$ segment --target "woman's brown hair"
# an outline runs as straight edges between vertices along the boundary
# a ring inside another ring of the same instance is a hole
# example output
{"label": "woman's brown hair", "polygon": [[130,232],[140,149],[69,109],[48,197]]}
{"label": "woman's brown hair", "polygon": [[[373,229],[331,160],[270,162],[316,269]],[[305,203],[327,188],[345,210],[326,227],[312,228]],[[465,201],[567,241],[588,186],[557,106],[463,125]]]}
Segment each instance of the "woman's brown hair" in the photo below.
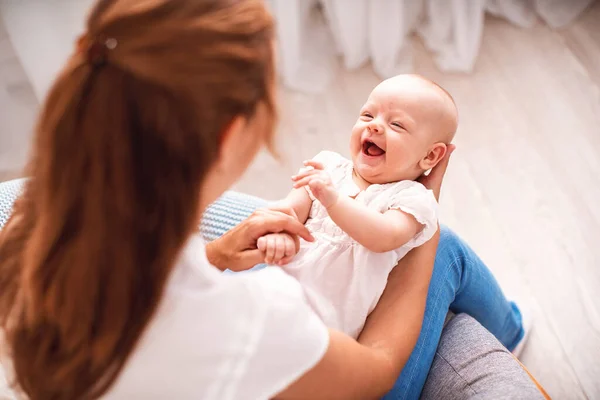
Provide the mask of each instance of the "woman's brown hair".
{"label": "woman's brown hair", "polygon": [[269,121],[263,136],[256,139],[270,141],[274,111],[272,95],[273,74],[272,21],[261,0],[106,0],[98,2],[89,18],[81,50],[72,56],[48,95],[38,123],[29,173],[31,177],[4,231],[0,232],[0,329],[13,369],[16,387],[32,399],[98,398],[113,384],[159,304],[166,281],[187,238],[197,228],[201,186],[206,173],[217,157],[220,135],[237,115],[252,117],[258,106],[265,105]]}

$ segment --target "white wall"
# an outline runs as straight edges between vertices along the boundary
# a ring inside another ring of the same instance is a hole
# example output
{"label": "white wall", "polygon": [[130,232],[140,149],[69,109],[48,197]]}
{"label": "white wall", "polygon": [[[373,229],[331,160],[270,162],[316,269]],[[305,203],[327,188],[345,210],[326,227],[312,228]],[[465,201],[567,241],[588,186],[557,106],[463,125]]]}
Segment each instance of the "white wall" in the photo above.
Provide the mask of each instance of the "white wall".
{"label": "white wall", "polygon": [[68,57],[74,50],[77,37],[83,32],[88,11],[94,0],[0,0],[0,14],[4,21],[5,27],[23,67],[31,82],[36,95],[40,101],[44,98],[55,77]]}

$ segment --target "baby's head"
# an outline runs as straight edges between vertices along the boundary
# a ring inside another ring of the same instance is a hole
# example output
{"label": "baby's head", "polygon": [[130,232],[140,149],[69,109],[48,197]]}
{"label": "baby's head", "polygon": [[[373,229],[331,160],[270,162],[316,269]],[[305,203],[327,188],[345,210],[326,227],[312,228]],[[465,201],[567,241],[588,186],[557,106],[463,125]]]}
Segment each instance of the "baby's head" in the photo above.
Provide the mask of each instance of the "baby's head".
{"label": "baby's head", "polygon": [[350,148],[355,171],[369,183],[381,184],[403,180],[414,180],[437,164],[444,156],[457,128],[457,108],[450,94],[436,84],[418,75],[400,75],[384,81],[374,88],[362,109],[359,117],[352,130]]}

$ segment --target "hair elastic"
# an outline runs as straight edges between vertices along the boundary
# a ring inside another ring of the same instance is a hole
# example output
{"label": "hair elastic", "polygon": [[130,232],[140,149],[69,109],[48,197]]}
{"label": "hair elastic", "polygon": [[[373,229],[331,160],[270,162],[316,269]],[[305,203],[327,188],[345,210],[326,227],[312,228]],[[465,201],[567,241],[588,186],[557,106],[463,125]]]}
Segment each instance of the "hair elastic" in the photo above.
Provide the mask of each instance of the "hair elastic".
{"label": "hair elastic", "polygon": [[94,67],[99,67],[105,64],[108,58],[109,52],[115,49],[118,45],[118,41],[114,38],[109,38],[103,39],[99,37],[92,38],[88,35],[84,34],[77,40],[77,53],[85,55],[88,64]]}

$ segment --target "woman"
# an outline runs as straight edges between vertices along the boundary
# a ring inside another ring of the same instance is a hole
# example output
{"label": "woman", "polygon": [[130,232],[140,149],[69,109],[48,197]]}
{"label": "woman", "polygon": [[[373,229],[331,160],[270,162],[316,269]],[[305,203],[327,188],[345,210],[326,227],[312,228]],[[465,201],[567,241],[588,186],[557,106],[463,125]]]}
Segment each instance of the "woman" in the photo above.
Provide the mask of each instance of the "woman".
{"label": "woman", "polygon": [[[206,246],[195,234],[202,211],[240,176],[263,144],[271,146],[274,116],[273,22],[260,0],[145,0],[100,0],[89,17],[86,34],[50,92],[39,120],[28,185],[5,229],[0,234],[0,324],[16,387],[32,399],[115,398],[241,399],[272,398],[374,398],[384,396],[418,398],[432,359],[449,306],[474,314],[490,308],[498,318],[481,322],[511,348],[523,335],[520,318],[481,261],[447,230],[404,258],[389,278],[388,287],[357,341],[325,327],[306,303],[298,283],[279,270],[269,269],[250,274],[224,275],[214,269],[246,270],[265,257],[256,248],[256,239],[266,233],[283,231],[311,240],[308,231],[284,210],[261,210],[222,238]],[[438,193],[447,158],[423,183]],[[438,238],[441,246],[433,269]]]}

